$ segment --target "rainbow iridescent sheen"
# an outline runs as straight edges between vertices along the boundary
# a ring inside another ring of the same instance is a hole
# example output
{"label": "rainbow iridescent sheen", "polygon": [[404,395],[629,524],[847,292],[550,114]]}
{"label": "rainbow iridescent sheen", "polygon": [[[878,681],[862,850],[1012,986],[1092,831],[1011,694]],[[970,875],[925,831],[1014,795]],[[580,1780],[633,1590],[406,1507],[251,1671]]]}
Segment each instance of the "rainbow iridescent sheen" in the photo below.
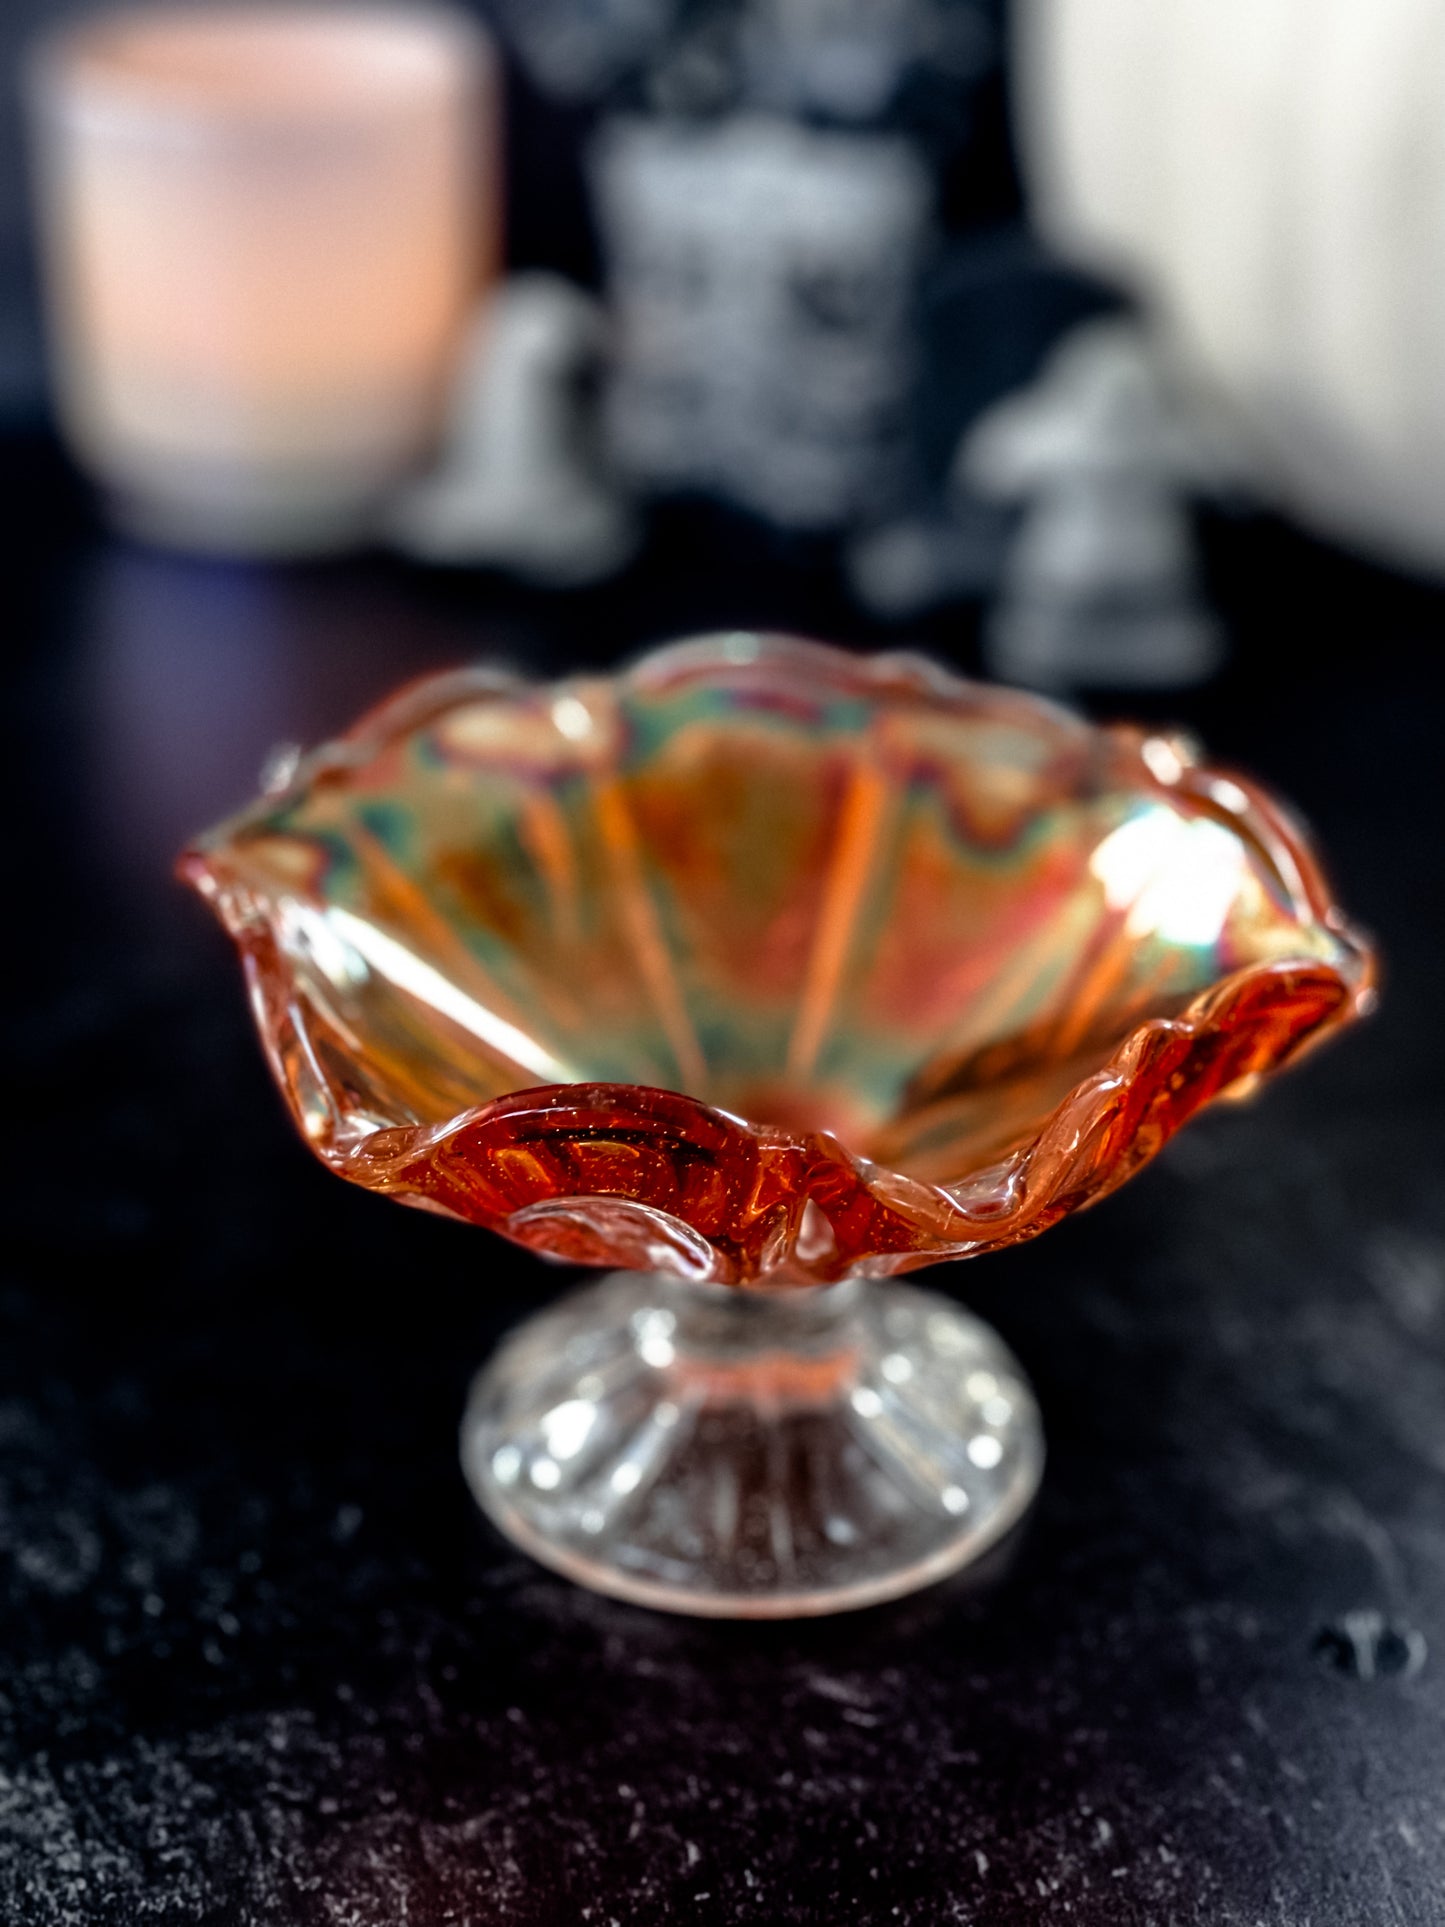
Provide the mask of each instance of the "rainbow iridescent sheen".
{"label": "rainbow iridescent sheen", "polygon": [[198,842],[181,863],[239,943],[271,1065],[309,1143],[343,1177],[483,1225],[555,1256],[741,1283],[805,1283],[891,1272],[1019,1241],[1117,1186],[1206,1101],[1241,1090],[1368,1006],[1373,959],[1331,902],[1300,832],[1256,785],[1200,764],[1181,742],[1088,723],[1042,700],[965,682],[915,656],[862,657],[793,639],[733,635],[675,645],[617,675],[539,686],[478,669],[415,685],[302,764],[289,786]]}

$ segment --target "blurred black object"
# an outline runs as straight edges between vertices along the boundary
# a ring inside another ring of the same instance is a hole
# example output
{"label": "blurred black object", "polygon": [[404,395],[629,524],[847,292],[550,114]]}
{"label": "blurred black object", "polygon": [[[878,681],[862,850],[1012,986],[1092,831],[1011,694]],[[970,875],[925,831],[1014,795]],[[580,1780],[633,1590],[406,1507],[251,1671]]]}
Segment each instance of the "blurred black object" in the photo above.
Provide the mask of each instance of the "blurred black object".
{"label": "blurred black object", "polygon": [[[585,18],[594,31],[589,88],[601,111],[587,155],[614,327],[615,370],[604,421],[619,472],[642,494],[713,494],[790,531],[840,531],[879,520],[914,495],[919,464],[909,417],[932,372],[919,350],[920,289],[943,238],[1018,205],[999,97],[1003,69],[999,8],[980,0],[892,0],[882,7],[825,0],[719,0],[693,7],[593,10],[555,0],[542,10],[506,10],[534,67],[562,87],[560,49],[577,56],[581,42],[560,32]],[[574,92],[585,87],[580,68],[567,75]]]}

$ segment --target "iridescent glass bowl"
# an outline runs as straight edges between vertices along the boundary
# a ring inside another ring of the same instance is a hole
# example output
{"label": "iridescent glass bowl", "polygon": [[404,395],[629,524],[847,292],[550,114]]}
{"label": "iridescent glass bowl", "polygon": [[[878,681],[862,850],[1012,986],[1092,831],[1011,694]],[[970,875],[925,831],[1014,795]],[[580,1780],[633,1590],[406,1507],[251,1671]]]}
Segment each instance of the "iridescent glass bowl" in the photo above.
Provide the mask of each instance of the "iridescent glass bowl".
{"label": "iridescent glass bowl", "polygon": [[1181,740],[1087,722],[1040,699],[965,682],[915,656],[861,657],[798,640],[730,634],[661,649],[620,674],[539,685],[478,669],[412,686],[184,855],[181,871],[212,903],[239,946],[265,1050],[301,1131],[331,1170],[372,1190],[491,1230],[563,1263],[620,1268],[527,1321],[478,1377],[463,1426],[463,1463],[481,1505],[535,1557],[598,1589],[667,1608],[718,1615],[779,1616],[836,1610],[903,1593],[965,1563],[1019,1519],[1041,1477],[1042,1429],[1022,1371],[996,1335],[945,1297],[897,1282],[900,1274],[1024,1241],[1119,1186],[1206,1103],[1242,1094],[1368,1006],[1373,960],[1331,900],[1299,828],[1258,786],[1203,764]]}

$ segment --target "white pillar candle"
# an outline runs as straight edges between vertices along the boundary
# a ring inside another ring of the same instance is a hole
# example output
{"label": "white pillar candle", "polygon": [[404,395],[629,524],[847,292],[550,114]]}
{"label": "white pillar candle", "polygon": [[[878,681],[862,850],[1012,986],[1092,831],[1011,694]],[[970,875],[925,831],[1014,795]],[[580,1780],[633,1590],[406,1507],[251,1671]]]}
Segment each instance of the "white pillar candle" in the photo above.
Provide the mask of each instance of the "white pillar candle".
{"label": "white pillar candle", "polygon": [[464,18],[424,6],[225,6],[199,11],[163,7],[100,17],[64,34],[43,49],[31,76],[37,183],[48,278],[54,368],[62,420],[78,457],[112,494],[123,518],[166,540],[242,551],[301,551],[341,544],[363,533],[386,491],[429,452],[464,325],[496,261],[499,201],[495,76],[484,37]]}

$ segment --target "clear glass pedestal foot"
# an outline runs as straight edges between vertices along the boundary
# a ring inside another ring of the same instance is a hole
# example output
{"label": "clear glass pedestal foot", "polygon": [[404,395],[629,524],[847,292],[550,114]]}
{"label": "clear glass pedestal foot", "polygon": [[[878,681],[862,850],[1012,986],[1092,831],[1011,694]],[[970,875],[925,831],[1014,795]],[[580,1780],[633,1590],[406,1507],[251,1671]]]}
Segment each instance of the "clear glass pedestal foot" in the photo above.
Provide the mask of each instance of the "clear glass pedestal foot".
{"label": "clear glass pedestal foot", "polygon": [[462,1464],[477,1500],[502,1531],[536,1559],[592,1589],[653,1607],[713,1617],[778,1618],[829,1613],[904,1595],[961,1567],[1000,1539],[1025,1511],[1041,1479],[1044,1451],[1038,1409],[1016,1361],[991,1329],[940,1295],[888,1280],[770,1294],[732,1290],[639,1273],[615,1273],[570,1295],[512,1333],[474,1382],[462,1430]]}

